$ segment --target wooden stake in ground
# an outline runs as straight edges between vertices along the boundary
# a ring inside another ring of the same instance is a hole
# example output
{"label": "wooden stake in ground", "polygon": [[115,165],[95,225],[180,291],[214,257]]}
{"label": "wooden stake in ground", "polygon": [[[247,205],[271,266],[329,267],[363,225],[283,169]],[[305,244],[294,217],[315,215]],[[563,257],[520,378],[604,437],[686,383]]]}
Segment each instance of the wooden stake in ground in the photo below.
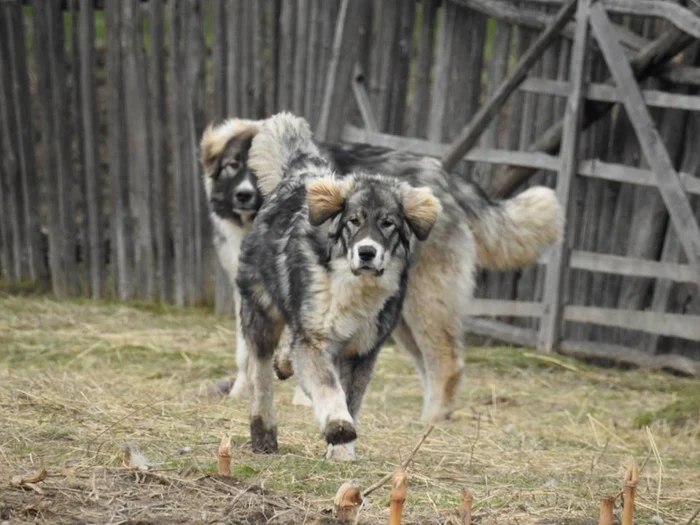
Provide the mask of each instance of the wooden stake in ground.
{"label": "wooden stake in ground", "polygon": [[635,493],[639,477],[639,472],[636,464],[632,463],[629,468],[625,477],[623,510],[622,525],[633,525]]}
{"label": "wooden stake in ground", "polygon": [[600,515],[598,525],[613,525],[613,508],[615,497],[611,495],[601,500],[600,509]]}
{"label": "wooden stake in ground", "polygon": [[218,450],[218,474],[224,476],[231,476],[231,457],[232,453],[231,446],[231,438],[223,435]]}
{"label": "wooden stake in ground", "polygon": [[407,478],[403,468],[399,467],[393,474],[390,497],[391,501],[390,506],[389,525],[400,525],[402,516],[403,508],[406,496],[407,486]]}
{"label": "wooden stake in ground", "polygon": [[346,482],[341,486],[336,494],[334,501],[334,513],[337,520],[343,522],[354,522],[358,511],[363,501],[362,494],[361,495],[359,480],[352,480]]}
{"label": "wooden stake in ground", "polygon": [[462,501],[460,505],[459,512],[460,523],[463,525],[471,525],[472,510],[472,506],[473,498],[471,494],[467,489],[463,489],[463,496]]}

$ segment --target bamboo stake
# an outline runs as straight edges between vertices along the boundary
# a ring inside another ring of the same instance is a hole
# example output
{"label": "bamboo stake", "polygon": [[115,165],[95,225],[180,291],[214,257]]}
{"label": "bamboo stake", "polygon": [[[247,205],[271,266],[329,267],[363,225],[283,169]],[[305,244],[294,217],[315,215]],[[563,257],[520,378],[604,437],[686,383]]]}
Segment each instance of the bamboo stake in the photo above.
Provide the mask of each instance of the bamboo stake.
{"label": "bamboo stake", "polygon": [[615,497],[610,495],[601,500],[600,509],[600,515],[598,525],[613,525],[613,508]]}
{"label": "bamboo stake", "polygon": [[231,438],[223,435],[218,450],[218,474],[227,477],[231,475],[231,457],[232,453],[231,448]]}
{"label": "bamboo stake", "polygon": [[341,486],[336,494],[334,501],[334,513],[337,520],[343,522],[354,522],[356,518],[359,508],[363,502],[359,481],[357,480],[352,480],[346,482]]}
{"label": "bamboo stake", "polygon": [[406,496],[407,486],[407,478],[404,469],[400,467],[394,472],[392,480],[390,510],[389,521],[389,525],[401,525],[402,514]]}
{"label": "bamboo stake", "polygon": [[622,525],[633,525],[635,493],[639,477],[639,472],[636,464],[632,463],[629,468],[625,477],[623,510]]}
{"label": "bamboo stake", "polygon": [[473,496],[467,489],[463,489],[463,496],[461,504],[459,509],[460,523],[463,525],[471,525]]}

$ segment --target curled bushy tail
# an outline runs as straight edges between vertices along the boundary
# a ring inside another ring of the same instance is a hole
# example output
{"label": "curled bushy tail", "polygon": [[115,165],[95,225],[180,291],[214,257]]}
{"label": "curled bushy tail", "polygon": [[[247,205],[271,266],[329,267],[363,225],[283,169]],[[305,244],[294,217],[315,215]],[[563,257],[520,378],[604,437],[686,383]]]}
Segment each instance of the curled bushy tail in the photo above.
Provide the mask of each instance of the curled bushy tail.
{"label": "curled bushy tail", "polygon": [[255,173],[258,179],[258,185],[263,196],[267,195],[273,191],[282,179],[285,172],[293,160],[299,156],[308,155],[319,156],[319,151],[312,139],[312,133],[308,122],[304,119],[287,112],[281,112],[266,120],[252,142],[248,160],[248,165]]}
{"label": "curled bushy tail", "polygon": [[529,189],[515,197],[507,200],[494,202],[480,208],[471,223],[477,246],[477,264],[485,269],[502,270],[512,269],[535,262],[545,247],[561,240],[564,226],[564,216],[563,209],[557,199],[554,191],[545,187],[537,186]]}

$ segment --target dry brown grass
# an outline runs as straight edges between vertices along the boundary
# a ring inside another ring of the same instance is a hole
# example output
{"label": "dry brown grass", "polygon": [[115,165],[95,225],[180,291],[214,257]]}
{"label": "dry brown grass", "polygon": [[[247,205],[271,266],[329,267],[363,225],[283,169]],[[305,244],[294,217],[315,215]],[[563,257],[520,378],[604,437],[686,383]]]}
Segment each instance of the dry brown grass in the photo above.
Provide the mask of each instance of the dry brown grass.
{"label": "dry brown grass", "polygon": [[[324,446],[308,409],[291,406],[292,382],[277,384],[280,453],[272,456],[252,455],[247,444],[247,406],[195,395],[213,380],[228,376],[234,366],[232,321],[202,311],[84,302],[56,302],[46,298],[1,298],[0,303],[0,522],[105,523],[311,523],[331,507],[334,494],[343,481],[357,477],[364,489],[401,463],[425,429],[419,422],[421,390],[408,358],[389,348],[382,353],[361,417],[357,464],[331,464],[322,460]],[[474,495],[474,518],[476,523],[588,523],[598,515],[598,501],[605,495],[618,492],[631,459],[642,467],[637,495],[638,521],[647,524],[656,513],[667,523],[685,523],[700,505],[700,419],[692,413],[681,426],[658,420],[638,429],[634,421],[642,414],[700,397],[699,382],[656,373],[597,369],[563,358],[549,359],[522,349],[469,349],[467,376],[460,400],[464,404],[451,423],[435,428],[408,469],[409,485],[404,514],[406,523],[444,523],[452,519],[465,487]],[[360,523],[387,523],[388,487],[374,492],[359,513]],[[233,436],[232,481],[216,476],[217,448],[223,434]],[[137,446],[153,465],[147,473],[122,467],[124,446]],[[47,468],[50,478],[31,487],[11,487],[11,476]]]}

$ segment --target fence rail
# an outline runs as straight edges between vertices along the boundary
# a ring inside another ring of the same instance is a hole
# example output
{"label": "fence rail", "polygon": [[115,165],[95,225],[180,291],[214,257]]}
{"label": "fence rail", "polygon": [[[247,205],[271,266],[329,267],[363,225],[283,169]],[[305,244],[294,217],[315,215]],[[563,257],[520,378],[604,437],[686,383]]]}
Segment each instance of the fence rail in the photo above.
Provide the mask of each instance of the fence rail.
{"label": "fence rail", "polygon": [[[640,15],[612,18],[608,39],[590,39],[583,55],[573,55],[584,28],[571,14],[584,3],[559,0],[381,0],[216,0],[96,2],[89,0],[59,2],[3,0],[0,5],[0,273],[4,281],[48,281],[58,297],[79,295],[171,301],[179,305],[214,303],[221,312],[231,310],[232,296],[211,248],[211,235],[197,161],[198,139],[208,122],[230,116],[261,118],[286,108],[308,118],[322,139],[372,143],[441,158],[454,157],[457,171],[468,171],[492,195],[506,195],[524,183],[556,184],[570,145],[558,150],[567,131],[565,108],[579,94],[582,126],[573,139],[578,158],[571,164],[567,247],[562,253],[562,290],[542,299],[552,258],[518,272],[481,274],[478,295],[469,310],[471,329],[534,345],[553,304],[559,304],[550,338],[560,351],[614,354],[656,366],[662,361],[685,371],[693,369],[683,356],[700,359],[698,274],[683,252],[691,233],[676,234],[678,206],[668,209],[659,191],[658,165],[646,161],[624,108],[630,89],[609,82],[610,41],[615,43],[641,86],[640,97],[649,108],[678,183],[670,190],[690,215],[698,216],[700,115],[697,9],[670,2],[597,0],[607,12]],[[658,354],[678,352],[674,359]]]}

